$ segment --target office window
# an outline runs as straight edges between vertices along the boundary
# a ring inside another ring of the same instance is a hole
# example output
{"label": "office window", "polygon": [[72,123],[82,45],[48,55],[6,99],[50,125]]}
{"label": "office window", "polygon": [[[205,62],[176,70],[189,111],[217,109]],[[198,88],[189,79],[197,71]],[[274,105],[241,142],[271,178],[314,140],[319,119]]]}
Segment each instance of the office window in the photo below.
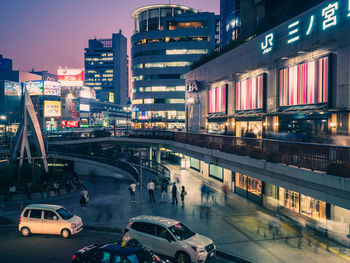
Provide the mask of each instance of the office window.
{"label": "office window", "polygon": [[170,50],[166,50],[166,55],[177,55],[194,54],[206,54],[208,53],[208,49],[174,49]]}

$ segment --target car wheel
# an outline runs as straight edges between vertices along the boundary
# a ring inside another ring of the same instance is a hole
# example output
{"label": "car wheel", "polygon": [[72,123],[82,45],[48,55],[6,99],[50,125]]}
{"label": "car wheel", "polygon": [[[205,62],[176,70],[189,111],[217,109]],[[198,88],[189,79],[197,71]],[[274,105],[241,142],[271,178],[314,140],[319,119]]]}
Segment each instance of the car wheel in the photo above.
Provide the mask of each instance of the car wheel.
{"label": "car wheel", "polygon": [[191,263],[190,257],[187,254],[183,252],[178,252],[176,255],[176,262],[179,263]]}
{"label": "car wheel", "polygon": [[71,234],[69,230],[67,229],[63,229],[61,232],[61,236],[64,238],[68,238]]}
{"label": "car wheel", "polygon": [[30,231],[29,228],[25,227],[24,226],[21,230],[21,234],[26,237],[30,235]]}

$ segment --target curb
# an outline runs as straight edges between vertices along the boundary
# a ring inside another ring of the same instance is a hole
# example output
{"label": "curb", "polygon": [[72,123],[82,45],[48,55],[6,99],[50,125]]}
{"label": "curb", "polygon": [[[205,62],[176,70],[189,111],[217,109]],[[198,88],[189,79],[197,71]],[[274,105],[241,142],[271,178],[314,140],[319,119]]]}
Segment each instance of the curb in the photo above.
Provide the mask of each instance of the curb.
{"label": "curb", "polygon": [[[217,249],[216,253],[218,256],[226,259],[231,260],[238,263],[255,263],[252,261],[250,261],[244,258],[240,257],[218,250]],[[93,226],[84,226],[84,229],[88,230],[101,231],[111,232],[118,233],[122,234],[122,230],[118,228],[99,227]]]}

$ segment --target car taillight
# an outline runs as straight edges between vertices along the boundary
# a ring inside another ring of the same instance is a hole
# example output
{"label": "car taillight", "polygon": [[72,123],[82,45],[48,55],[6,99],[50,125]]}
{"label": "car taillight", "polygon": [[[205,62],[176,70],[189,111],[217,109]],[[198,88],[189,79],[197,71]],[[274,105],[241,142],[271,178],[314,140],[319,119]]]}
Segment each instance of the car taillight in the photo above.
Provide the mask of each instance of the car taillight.
{"label": "car taillight", "polygon": [[21,218],[20,216],[19,221],[21,224]]}
{"label": "car taillight", "polygon": [[76,255],[74,253],[73,255],[73,260],[77,259],[76,258]]}

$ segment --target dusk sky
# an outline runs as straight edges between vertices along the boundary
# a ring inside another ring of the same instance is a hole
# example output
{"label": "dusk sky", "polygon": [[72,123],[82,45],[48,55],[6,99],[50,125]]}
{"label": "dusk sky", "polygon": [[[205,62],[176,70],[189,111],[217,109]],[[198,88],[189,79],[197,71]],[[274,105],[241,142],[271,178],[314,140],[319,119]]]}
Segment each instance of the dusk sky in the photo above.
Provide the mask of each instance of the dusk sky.
{"label": "dusk sky", "polygon": [[[1,0],[0,5],[1,14],[0,19],[0,53],[6,58],[13,59],[14,69],[31,70],[34,66],[36,70],[48,70],[55,74],[58,66],[66,67],[82,67],[84,50],[88,43],[88,38],[109,38],[113,32],[119,32],[120,28],[128,39],[128,47],[130,51],[130,38],[133,32],[133,21],[131,17],[132,10],[145,5],[170,3],[167,0],[52,0]],[[172,0],[171,3],[189,6],[204,11],[210,11],[219,14],[220,0]]]}

